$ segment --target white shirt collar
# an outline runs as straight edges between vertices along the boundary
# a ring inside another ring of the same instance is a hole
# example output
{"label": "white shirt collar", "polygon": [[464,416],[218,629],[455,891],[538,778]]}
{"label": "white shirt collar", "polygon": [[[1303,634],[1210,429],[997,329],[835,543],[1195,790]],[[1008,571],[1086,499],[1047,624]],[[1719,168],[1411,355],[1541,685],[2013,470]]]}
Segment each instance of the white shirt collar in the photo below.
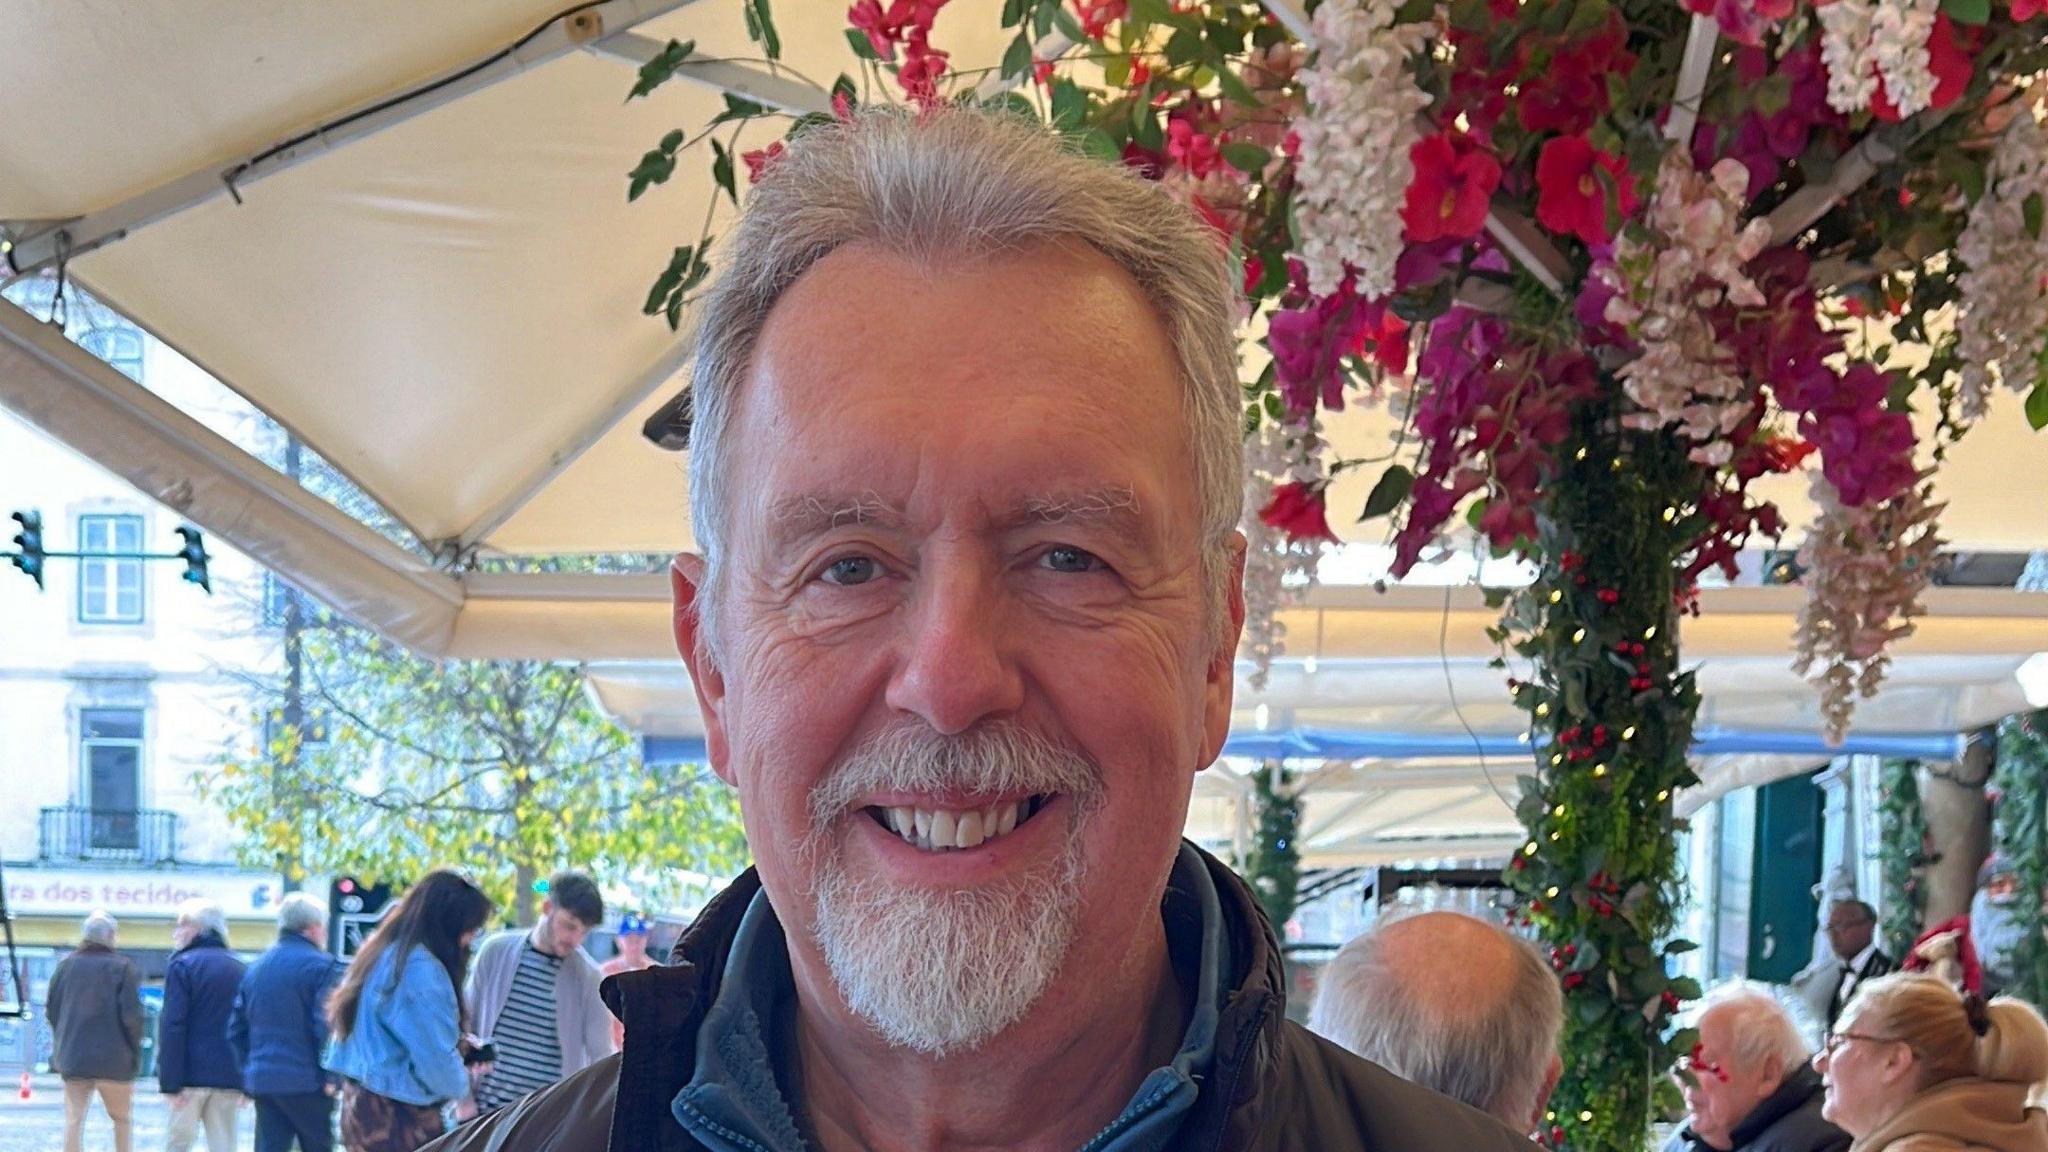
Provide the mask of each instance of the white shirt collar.
{"label": "white shirt collar", "polygon": [[1852,959],[1846,962],[1852,975],[1859,975],[1868,964],[1878,948],[1878,943],[1874,935],[1872,941]]}

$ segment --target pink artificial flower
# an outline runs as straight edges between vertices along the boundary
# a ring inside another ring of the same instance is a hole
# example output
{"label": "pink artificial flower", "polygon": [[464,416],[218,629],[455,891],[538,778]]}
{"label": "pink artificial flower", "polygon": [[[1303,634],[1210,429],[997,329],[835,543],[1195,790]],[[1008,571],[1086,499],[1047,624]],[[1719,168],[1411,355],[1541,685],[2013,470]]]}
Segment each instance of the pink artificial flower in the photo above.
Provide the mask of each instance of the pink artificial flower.
{"label": "pink artificial flower", "polygon": [[1076,13],[1080,20],[1083,30],[1089,38],[1099,41],[1103,38],[1112,22],[1123,19],[1127,11],[1127,0],[1076,0]]}
{"label": "pink artificial flower", "polygon": [[741,158],[747,168],[750,184],[757,184],[771,168],[774,162],[786,152],[785,144],[781,141],[776,141],[764,149],[754,150],[742,153]]}
{"label": "pink artificial flower", "polygon": [[2010,9],[2011,18],[2016,22],[2026,22],[2048,11],[2048,0],[2011,0]]}
{"label": "pink artificial flower", "polygon": [[881,59],[893,61],[895,56],[895,29],[890,25],[878,0],[858,0],[848,11],[847,18],[853,28],[865,34],[871,48]]}
{"label": "pink artificial flower", "polygon": [[1536,173],[1538,188],[1537,220],[1545,227],[1560,234],[1572,234],[1590,245],[1610,241],[1613,234],[1608,218],[1608,196],[1597,174],[1604,170],[1614,185],[1620,216],[1627,217],[1638,206],[1632,179],[1619,157],[1595,150],[1583,136],[1568,136],[1547,140],[1539,154]]}
{"label": "pink artificial flower", "polygon": [[1175,117],[1167,126],[1167,152],[1169,157],[1197,179],[1203,179],[1217,171],[1222,166],[1222,158],[1214,138],[1199,132],[1186,119]]}

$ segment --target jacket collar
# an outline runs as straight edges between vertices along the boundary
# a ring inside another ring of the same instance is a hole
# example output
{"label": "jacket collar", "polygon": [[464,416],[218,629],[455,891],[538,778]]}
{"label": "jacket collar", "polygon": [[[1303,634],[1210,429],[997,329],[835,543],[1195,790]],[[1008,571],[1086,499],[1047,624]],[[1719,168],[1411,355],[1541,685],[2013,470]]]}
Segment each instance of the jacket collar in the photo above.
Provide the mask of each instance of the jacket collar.
{"label": "jacket collar", "polygon": [[1786,1116],[1798,1110],[1823,1090],[1820,1075],[1807,1065],[1802,1065],[1784,1079],[1776,1091],[1761,1102],[1730,1132],[1734,1147],[1745,1147]]}
{"label": "jacket collar", "polygon": [[178,954],[205,948],[226,949],[226,942],[219,932],[208,930],[199,934],[183,947],[177,950]]}
{"label": "jacket collar", "polygon": [[[670,965],[611,975],[601,986],[602,999],[626,1025],[609,1147],[619,1151],[659,1148],[666,1152],[696,1147],[670,1113],[673,1101],[694,1075],[699,1027],[722,982],[732,944],[761,884],[756,870],[749,869],[709,903],[671,951]],[[1180,1130],[1214,1138],[1177,1145],[1193,1150],[1244,1147],[1263,1122],[1262,1101],[1271,1100],[1281,1072],[1277,1057],[1284,1031],[1284,979],[1278,942],[1249,888],[1231,870],[1200,849],[1188,844],[1186,853],[1206,869],[1215,890],[1227,957],[1209,1074]],[[1170,889],[1164,906],[1170,915],[1177,902]]]}

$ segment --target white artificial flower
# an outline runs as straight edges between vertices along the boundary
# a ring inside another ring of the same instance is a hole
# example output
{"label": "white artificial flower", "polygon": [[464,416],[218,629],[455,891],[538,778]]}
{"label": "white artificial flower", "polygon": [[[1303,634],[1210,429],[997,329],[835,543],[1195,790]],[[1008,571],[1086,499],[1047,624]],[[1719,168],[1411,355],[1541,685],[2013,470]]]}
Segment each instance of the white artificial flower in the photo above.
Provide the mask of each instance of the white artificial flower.
{"label": "white artificial flower", "polygon": [[2034,385],[2044,353],[2048,353],[2048,226],[2039,237],[2027,232],[2025,206],[2030,196],[2048,200],[2048,133],[2029,107],[2021,109],[2001,136],[1992,159],[1985,191],[1971,210],[1955,252],[1965,268],[1959,278],[1958,351],[1961,357],[1960,398],[1963,417],[1974,421],[1985,412],[1989,393],[1997,383],[2020,392]]}
{"label": "white artificial flower", "polygon": [[1395,0],[1325,0],[1313,16],[1317,59],[1300,73],[1309,107],[1294,125],[1298,144],[1294,205],[1299,256],[1306,267],[1310,290],[1319,296],[1335,293],[1348,272],[1355,276],[1354,289],[1366,298],[1389,295],[1394,288],[1394,267],[1403,246],[1402,202],[1413,175],[1410,150],[1421,135],[1415,121],[1430,99],[1412,80],[1408,60],[1426,45],[1431,31],[1427,24],[1395,24]]}

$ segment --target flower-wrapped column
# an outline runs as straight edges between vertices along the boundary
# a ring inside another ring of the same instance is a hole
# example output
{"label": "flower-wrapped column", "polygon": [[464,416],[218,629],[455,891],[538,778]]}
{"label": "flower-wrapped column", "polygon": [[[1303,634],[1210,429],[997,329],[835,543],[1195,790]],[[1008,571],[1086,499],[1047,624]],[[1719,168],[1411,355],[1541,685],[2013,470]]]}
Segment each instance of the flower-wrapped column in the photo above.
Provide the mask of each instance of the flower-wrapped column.
{"label": "flower-wrapped column", "polygon": [[1553,1099],[1547,1144],[1578,1149],[1636,1149],[1645,1143],[1660,1072],[1693,1043],[1689,1031],[1663,1036],[1679,1002],[1699,994],[1692,980],[1667,976],[1666,955],[1692,946],[1663,944],[1675,925],[1677,866],[1671,797],[1696,779],[1686,759],[1699,698],[1692,675],[1678,669],[1679,554],[1698,534],[1683,505],[1698,476],[1674,437],[1623,431],[1612,409],[1593,404],[1579,416],[1561,474],[1546,487],[1538,518],[1543,564],[1539,578],[1509,603],[1505,636],[1534,669],[1534,681],[1514,683],[1515,700],[1530,714],[1539,770],[1524,780],[1518,814],[1531,836],[1506,872],[1562,976],[1566,996],[1565,1075]]}

